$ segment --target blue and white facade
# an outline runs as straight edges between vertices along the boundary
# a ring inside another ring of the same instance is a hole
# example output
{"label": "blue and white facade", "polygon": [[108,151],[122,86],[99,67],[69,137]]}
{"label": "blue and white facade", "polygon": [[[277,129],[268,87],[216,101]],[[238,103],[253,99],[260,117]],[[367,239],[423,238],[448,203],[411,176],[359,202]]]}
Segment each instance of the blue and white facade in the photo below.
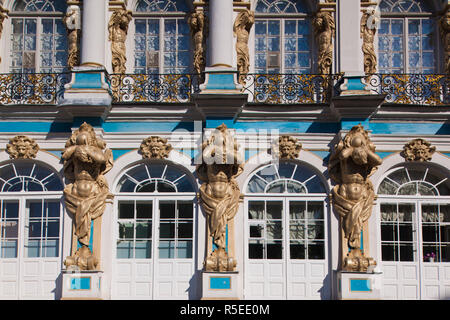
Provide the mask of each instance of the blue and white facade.
{"label": "blue and white facade", "polygon": [[[61,299],[64,259],[71,254],[73,218],[64,208],[63,191],[66,182],[61,156],[68,138],[84,122],[91,124],[113,154],[114,166],[105,176],[114,197],[101,217],[101,299],[202,299],[202,267],[206,252],[206,218],[199,204],[196,166],[203,138],[224,122],[237,139],[245,163],[237,180],[242,196],[234,222],[234,245],[237,264],[237,299],[338,299],[342,287],[338,278],[341,234],[338,214],[333,211],[329,196],[334,183],[328,175],[328,160],[336,145],[354,125],[362,124],[383,161],[371,178],[377,196],[364,238],[381,274],[376,285],[382,299],[448,299],[450,295],[450,84],[448,71],[449,33],[439,23],[450,11],[448,0],[338,0],[334,2],[322,0],[130,0],[126,1],[86,0],[1,0],[5,16],[0,44],[0,299]],[[126,74],[113,74],[108,22],[117,7],[132,11],[126,39]],[[248,35],[249,71],[244,84],[238,83],[236,45],[233,23],[239,12],[248,9],[254,12],[255,21]],[[329,11],[335,20],[330,74],[318,75],[320,46],[312,22],[317,11]],[[196,9],[208,16],[205,79],[201,84],[193,66],[194,44],[187,19]],[[360,23],[362,15],[370,7],[379,12],[374,38],[377,72],[365,74]],[[62,18],[71,4],[80,7],[80,64],[71,69],[67,67],[69,42]],[[151,136],[164,137],[173,148],[165,159],[145,159],[138,150],[143,140]],[[32,159],[12,159],[6,145],[19,134],[34,139],[40,149]],[[271,148],[282,134],[298,139],[302,147],[297,159],[276,160]],[[426,140],[436,150],[427,161],[406,161],[403,147],[417,137]],[[363,285],[354,290],[370,290]]]}

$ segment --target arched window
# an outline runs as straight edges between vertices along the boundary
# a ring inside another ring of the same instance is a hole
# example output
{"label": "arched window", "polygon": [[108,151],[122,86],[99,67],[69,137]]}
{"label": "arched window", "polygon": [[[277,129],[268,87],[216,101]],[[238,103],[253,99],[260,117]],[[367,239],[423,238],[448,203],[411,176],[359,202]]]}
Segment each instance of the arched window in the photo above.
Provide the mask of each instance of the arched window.
{"label": "arched window", "polygon": [[394,74],[405,73],[436,73],[437,51],[438,30],[436,22],[431,16],[432,12],[431,8],[427,5],[427,1],[421,0],[382,0],[379,5],[381,12],[381,21],[378,33],[378,69],[380,73],[390,73]]}
{"label": "arched window", "polygon": [[11,56],[10,71],[14,73],[32,73],[36,72],[47,73],[59,73],[66,70],[67,62],[67,32],[62,19],[67,6],[65,1],[53,0],[17,0],[9,14],[11,18],[11,44],[10,48]]}
{"label": "arched window", "polygon": [[255,13],[255,73],[263,74],[268,73],[312,73],[312,27],[307,14],[306,4],[301,0],[258,0],[256,4]]}
{"label": "arched window", "polygon": [[191,64],[189,27],[186,20],[186,14],[190,11],[184,0],[139,0],[133,13],[135,30],[134,35],[134,72],[138,74],[156,74],[160,73],[169,74],[182,74],[189,73]]}
{"label": "arched window", "polygon": [[[318,297],[317,291],[313,291],[314,283],[324,283],[327,265],[326,223],[327,219],[326,202],[326,186],[319,172],[311,166],[303,162],[280,161],[279,164],[269,164],[255,171],[250,178],[245,190],[246,226],[245,230],[246,273],[247,299],[268,298],[286,298],[313,299]],[[285,270],[277,272],[278,276],[274,277],[270,270]],[[305,270],[299,274],[289,270]],[[311,274],[312,268],[320,272]],[[324,290],[324,297],[330,293]],[[276,286],[278,290],[272,291]]]}
{"label": "arched window", "polygon": [[[194,233],[196,205],[195,197],[196,186],[191,173],[185,169],[165,161],[152,160],[139,163],[126,170],[120,178],[116,187],[115,204],[117,215],[117,223],[115,263],[119,274],[114,280],[118,287],[114,294],[117,298],[128,297],[146,296],[150,299],[156,299],[164,296],[171,297],[186,298],[188,293],[189,279],[194,271],[194,242],[196,238]],[[120,286],[125,280],[135,289],[144,281],[148,281],[146,293],[134,291],[122,291]],[[121,266],[129,267],[136,264],[136,273],[120,275]],[[183,288],[172,293],[172,281]],[[139,270],[144,270],[144,266],[155,273],[145,272],[139,275]]]}
{"label": "arched window", "polygon": [[[0,164],[0,271],[3,275],[0,279],[0,287],[9,289],[0,291],[0,298],[18,299],[32,296],[46,299],[54,297],[56,290],[56,278],[60,275],[61,257],[62,208],[61,201],[63,186],[61,179],[57,173],[42,163],[31,160],[16,160]],[[40,284],[45,278],[46,284]]]}

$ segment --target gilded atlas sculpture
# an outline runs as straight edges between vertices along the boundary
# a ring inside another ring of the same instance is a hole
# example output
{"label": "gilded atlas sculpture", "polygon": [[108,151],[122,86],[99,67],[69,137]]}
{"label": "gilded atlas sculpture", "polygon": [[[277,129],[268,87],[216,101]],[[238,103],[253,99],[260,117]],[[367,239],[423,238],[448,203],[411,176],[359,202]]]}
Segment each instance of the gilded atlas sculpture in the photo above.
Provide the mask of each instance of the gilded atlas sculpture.
{"label": "gilded atlas sculpture", "polygon": [[162,159],[167,158],[169,154],[172,149],[171,145],[167,143],[167,139],[156,136],[152,136],[143,140],[140,146],[140,152],[144,159]]}
{"label": "gilded atlas sculpture", "polygon": [[207,217],[207,235],[209,236],[207,242],[207,256],[204,262],[205,271],[212,272],[219,272],[234,271],[236,264],[234,257],[234,217],[238,209],[241,193],[237,184],[235,178],[241,174],[243,170],[243,166],[241,158],[238,152],[238,145],[236,140],[232,136],[225,124],[223,124],[216,128],[209,139],[202,144],[202,155],[203,159],[202,164],[197,166],[197,174],[199,179],[203,182],[200,188],[199,196],[201,205]]}
{"label": "gilded atlas sculpture", "polygon": [[335,211],[339,214],[341,227],[343,233],[341,266],[343,271],[366,272],[370,266],[376,266],[376,261],[372,258],[367,256],[368,241],[364,241],[364,248],[361,248],[361,233],[367,234],[368,230],[367,226],[367,222],[371,214],[375,196],[372,183],[369,178],[376,170],[378,166],[382,163],[382,159],[375,153],[375,147],[369,138],[368,133],[361,124],[353,127],[343,140],[338,143],[335,147],[334,153],[330,157],[328,169],[331,178],[336,182],[336,186],[332,189],[331,200]]}
{"label": "gilded atlas sculpture", "polygon": [[[203,11],[195,11],[189,16],[188,21],[190,28],[191,35],[194,43],[194,50],[193,63],[194,69],[198,75],[202,75],[205,69],[206,63],[206,42],[208,27],[207,17],[204,15]],[[199,82],[204,82],[203,75]]]}
{"label": "gilded atlas sculpture", "polygon": [[111,41],[112,63],[113,73],[125,74],[126,70],[126,47],[125,43],[127,35],[129,22],[132,20],[132,15],[131,11],[123,9],[113,10],[113,12],[108,23],[109,39]]}
{"label": "gilded atlas sculpture", "polygon": [[80,46],[81,28],[80,30],[81,23],[80,8],[76,5],[70,5],[67,9],[66,15],[64,16],[63,21],[66,27],[68,34],[68,67],[71,68],[80,64]]}
{"label": "gilded atlas sculpture", "polygon": [[245,86],[245,79],[249,71],[250,61],[248,44],[249,34],[252,27],[255,21],[254,12],[247,9],[240,12],[236,18],[233,26],[233,30],[234,34],[237,39],[236,43],[237,61],[237,68],[239,72],[239,83]]}
{"label": "gilded atlas sculpture", "polygon": [[67,185],[64,190],[64,198],[66,209],[74,216],[74,225],[71,256],[67,257],[64,263],[67,269],[96,270],[99,266],[100,237],[101,217],[108,201],[112,200],[113,196],[110,192],[104,174],[112,168],[113,162],[112,151],[106,147],[106,143],[101,139],[96,137],[93,127],[87,123],[83,123],[78,130],[74,131],[66,143],[62,158],[64,162],[64,174],[66,179],[73,182]]}
{"label": "gilded atlas sculpture", "polygon": [[440,30],[441,37],[444,49],[444,69],[447,75],[450,74],[450,12],[448,8],[446,12],[439,20]]}
{"label": "gilded atlas sculpture", "polygon": [[374,46],[374,41],[377,28],[377,24],[379,20],[379,17],[374,7],[368,7],[361,17],[360,36],[363,40],[362,49],[364,56],[364,70],[367,75],[376,73],[377,65],[377,59]]}
{"label": "gilded atlas sculpture", "polygon": [[330,74],[333,57],[333,38],[335,35],[335,23],[334,18],[331,12],[327,11],[319,11],[315,16],[313,20],[313,25],[315,33],[315,37],[318,44],[318,73],[324,75]]}
{"label": "gilded atlas sculpture", "polygon": [[9,155],[11,159],[31,159],[35,158],[39,150],[39,146],[34,139],[28,137],[28,136],[19,135],[9,140],[9,142],[6,146],[6,151]]}
{"label": "gilded atlas sculpture", "polygon": [[[0,39],[3,31],[3,24],[4,20],[8,18],[8,15],[9,11],[8,10],[4,8],[0,5]],[[0,64],[1,62],[1,56],[0,58]]]}
{"label": "gilded atlas sculpture", "polygon": [[432,156],[436,150],[436,146],[431,146],[430,142],[426,141],[426,140],[421,138],[417,138],[412,140],[405,145],[401,154],[405,159],[407,161],[421,161],[419,162],[430,161],[432,158]]}
{"label": "gilded atlas sculpture", "polygon": [[271,152],[274,158],[281,159],[297,159],[302,148],[302,144],[296,138],[286,135],[282,135],[275,142],[272,146]]}

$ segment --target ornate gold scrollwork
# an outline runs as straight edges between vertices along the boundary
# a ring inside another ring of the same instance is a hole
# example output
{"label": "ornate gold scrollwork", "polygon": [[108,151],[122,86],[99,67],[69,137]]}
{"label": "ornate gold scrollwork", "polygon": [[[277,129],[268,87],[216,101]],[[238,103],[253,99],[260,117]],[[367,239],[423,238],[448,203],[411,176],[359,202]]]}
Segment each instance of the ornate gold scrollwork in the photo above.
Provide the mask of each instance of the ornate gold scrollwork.
{"label": "ornate gold scrollwork", "polygon": [[361,18],[360,31],[360,36],[363,40],[362,49],[364,56],[364,70],[366,74],[371,74],[376,73],[377,67],[377,59],[374,46],[374,40],[376,32],[376,24],[378,20],[378,17],[374,8],[368,7],[364,12]]}
{"label": "ornate gold scrollwork", "polygon": [[111,42],[112,62],[113,73],[120,73],[122,74],[126,72],[126,47],[125,43],[127,35],[129,22],[132,20],[132,15],[131,11],[120,8],[113,11],[108,24],[109,38]]}
{"label": "ornate gold scrollwork", "polygon": [[207,217],[208,233],[209,237],[207,243],[208,252],[207,257],[204,262],[205,271],[233,271],[236,265],[236,261],[233,256],[234,254],[234,241],[233,237],[234,231],[234,217],[238,209],[241,192],[235,180],[243,171],[243,166],[241,158],[238,152],[238,146],[237,142],[231,135],[225,124],[221,124],[213,133],[210,138],[202,144],[202,150],[203,162],[197,168],[197,174],[199,178],[203,183],[200,188],[200,203]]}
{"label": "ornate gold scrollwork", "polygon": [[410,141],[404,145],[403,151],[401,154],[405,159],[407,161],[430,161],[436,149],[436,146],[431,146],[431,143],[422,138],[418,138]]}
{"label": "ornate gold scrollwork", "polygon": [[9,155],[11,159],[31,159],[36,157],[38,150],[39,152],[39,147],[35,140],[23,135],[19,135],[9,140],[9,142],[6,146],[6,151]]}
{"label": "ornate gold scrollwork", "polygon": [[[4,20],[8,18],[8,16],[9,10],[8,10],[4,8],[0,5],[0,39],[2,34],[3,28],[3,24]],[[1,56],[0,58],[0,63],[1,61]]]}
{"label": "ornate gold scrollwork", "polygon": [[333,38],[335,35],[335,23],[334,18],[332,13],[328,11],[318,11],[315,16],[313,20],[313,24],[315,35],[316,40],[318,44],[318,74],[331,74],[331,67],[333,59]]}
{"label": "ornate gold scrollwork", "polygon": [[450,74],[450,12],[448,8],[446,12],[439,20],[440,29],[440,33],[443,45],[444,50],[444,70],[446,74]]}
{"label": "ornate gold scrollwork", "polygon": [[254,12],[247,9],[245,9],[238,14],[235,21],[233,26],[233,30],[234,34],[237,39],[236,43],[237,61],[237,68],[239,72],[239,83],[245,86],[245,78],[249,71],[250,61],[248,44],[249,34],[252,27],[255,21]]}
{"label": "ornate gold scrollwork", "polygon": [[68,269],[76,267],[82,270],[93,270],[97,269],[99,262],[98,253],[94,252],[100,247],[100,238],[97,234],[97,240],[93,239],[93,245],[92,252],[90,247],[91,239],[91,222],[102,216],[105,209],[107,201],[112,199],[113,195],[109,191],[108,183],[103,175],[112,168],[113,163],[113,159],[111,150],[106,148],[106,143],[101,139],[96,137],[93,127],[87,123],[83,123],[78,130],[74,131],[72,135],[66,143],[62,157],[64,160],[64,174],[67,180],[74,181],[67,185],[64,190],[64,201],[67,209],[74,217],[74,239],[72,242],[72,255],[66,258],[64,263]]}
{"label": "ornate gold scrollwork", "polygon": [[80,64],[80,44],[81,28],[80,30],[81,19],[80,8],[76,5],[70,5],[67,9],[66,15],[64,16],[63,21],[66,27],[68,35],[68,67],[71,68]]}
{"label": "ornate gold scrollwork", "polygon": [[167,139],[156,136],[152,136],[143,140],[140,146],[140,152],[144,158],[149,159],[160,159],[167,158],[169,154],[172,149],[171,145],[167,143]]}
{"label": "ornate gold scrollwork", "polygon": [[191,35],[195,46],[194,50],[193,63],[194,69],[198,74],[202,74],[204,72],[206,64],[206,41],[208,30],[208,20],[202,10],[198,10],[190,14],[188,19],[188,23],[190,28]]}
{"label": "ornate gold scrollwork", "polygon": [[347,242],[342,244],[342,268],[346,271],[351,271],[366,272],[369,267],[377,264],[374,259],[366,256],[368,245],[366,240],[364,243],[364,248],[361,248],[361,234],[371,214],[375,196],[372,183],[369,178],[383,161],[375,152],[375,147],[371,142],[367,132],[361,124],[353,127],[343,140],[336,145],[335,149],[330,158],[328,169],[331,179],[335,181],[337,185],[332,190],[331,198],[334,209],[340,216],[341,226],[343,235]]}

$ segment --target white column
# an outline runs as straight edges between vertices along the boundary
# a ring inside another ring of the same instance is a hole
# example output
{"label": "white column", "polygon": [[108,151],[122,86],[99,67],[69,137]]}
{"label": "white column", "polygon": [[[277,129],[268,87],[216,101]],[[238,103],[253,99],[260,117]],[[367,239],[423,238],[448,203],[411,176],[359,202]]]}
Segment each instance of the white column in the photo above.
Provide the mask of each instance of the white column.
{"label": "white column", "polygon": [[337,33],[339,38],[338,42],[339,46],[338,52],[339,52],[338,60],[339,72],[345,72],[347,76],[364,74],[363,52],[361,48],[362,44],[362,40],[360,38],[360,21],[361,17],[360,12],[360,0],[338,0],[338,24]]}
{"label": "white column", "polygon": [[90,63],[99,64],[103,66],[105,65],[105,37],[107,25],[106,24],[106,8],[108,1],[104,0],[83,0],[82,28],[81,49],[81,65]]}
{"label": "white column", "polygon": [[208,66],[211,67],[219,66],[232,67],[232,51],[234,47],[233,42],[233,0],[209,0],[209,62]]}

